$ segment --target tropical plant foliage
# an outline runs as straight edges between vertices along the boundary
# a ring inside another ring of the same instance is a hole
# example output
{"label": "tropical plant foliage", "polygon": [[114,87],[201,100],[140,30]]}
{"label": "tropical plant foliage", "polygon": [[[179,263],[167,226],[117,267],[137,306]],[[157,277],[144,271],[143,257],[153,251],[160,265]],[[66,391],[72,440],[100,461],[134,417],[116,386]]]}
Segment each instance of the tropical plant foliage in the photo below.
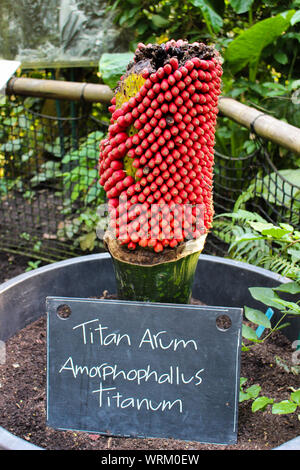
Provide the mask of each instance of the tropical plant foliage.
{"label": "tropical plant foliage", "polygon": [[270,223],[258,214],[241,209],[236,210],[238,211],[218,215],[214,225],[219,237],[229,244],[229,255],[233,258],[259,266],[273,271],[293,279],[300,279],[299,260],[300,262],[300,232],[294,229],[293,225],[282,223],[275,225]]}
{"label": "tropical plant foliage", "polygon": [[[300,81],[298,72],[299,68],[300,8],[300,0],[220,0],[162,0],[155,4],[149,0],[144,0],[137,6],[135,0],[108,0],[108,10],[114,13],[115,22],[124,29],[131,40],[131,50],[134,50],[138,42],[164,42],[168,39],[187,38],[190,42],[201,41],[214,44],[224,58],[223,95],[231,97],[299,127],[300,118],[299,95]],[[251,154],[257,147],[250,132],[224,117],[219,116],[216,134],[216,149],[225,156],[243,157]],[[115,86],[120,75],[124,73],[124,65],[120,61],[120,55],[111,54],[100,59],[100,72],[105,83]],[[284,149],[279,149],[271,142],[264,142],[264,146],[271,156],[277,168],[285,170],[299,168],[300,157],[289,153]]]}
{"label": "tropical plant foliage", "polygon": [[[100,61],[100,76],[102,81],[112,87],[116,86],[128,63],[138,42],[164,42],[168,39],[187,38],[189,42],[202,41],[215,44],[224,58],[223,95],[230,96],[298,126],[300,121],[299,93],[300,83],[299,73],[300,0],[162,0],[158,2],[129,0],[108,0],[107,15],[113,16],[115,22],[123,31],[130,44],[128,52],[123,54],[102,54]],[[84,156],[86,138],[80,138],[79,148],[72,146],[71,138],[66,150],[62,153],[59,136],[48,135],[46,142],[42,130],[41,118],[32,118],[34,130],[23,135],[22,128],[26,126],[23,106],[15,107],[13,115],[7,116],[7,108],[0,105],[0,118],[2,122],[14,119],[13,132],[7,133],[8,127],[0,127],[0,194],[5,194],[13,188],[23,191],[24,197],[29,200],[42,178],[45,182],[56,177],[72,192],[70,198],[65,202],[64,211],[69,216],[71,204],[82,203],[86,211],[104,196],[93,187],[84,188],[87,173],[91,176],[96,172],[92,161],[93,151],[88,156]],[[219,117],[216,135],[216,148],[222,153],[236,158],[234,164],[239,172],[239,158],[251,154],[257,146],[249,132],[226,118]],[[280,252],[278,243],[274,239],[270,253],[270,239],[244,240],[231,247],[231,254],[259,264],[256,254],[260,260],[264,257],[263,265],[275,268],[270,259],[265,265],[267,257]],[[264,143],[276,166],[291,177],[290,169],[294,171],[294,184],[299,184],[299,156],[289,154],[283,149],[275,153],[273,143]],[[222,223],[224,237],[237,233],[239,237],[254,230],[249,224],[245,227],[240,220],[228,217],[214,221],[218,229]],[[83,72],[77,69],[75,81],[94,82],[100,81],[95,72],[87,69]],[[78,226],[87,231],[87,218],[68,225],[70,240],[75,233],[83,235]],[[51,164],[42,160],[42,165],[38,169],[33,165],[48,145]],[[45,111],[37,98],[26,98],[26,108]],[[83,247],[94,248],[94,242],[91,235],[81,243]],[[31,170],[30,177],[26,183],[23,175],[24,163]],[[295,259],[286,251],[287,259],[284,255],[279,261],[293,263]],[[35,72],[30,75],[39,78],[49,78],[49,73]],[[96,116],[108,121],[108,115],[98,108]],[[72,171],[68,176],[65,171],[67,159],[72,165]],[[71,80],[62,69],[58,78]],[[31,150],[33,137],[39,143],[37,149]],[[293,234],[297,233],[297,221],[292,219]],[[72,34],[80,29],[80,23],[72,25]],[[256,243],[256,249],[247,251],[245,246]],[[242,197],[250,198],[251,185]],[[14,166],[15,178],[9,172],[10,165]],[[280,265],[280,272],[290,272]],[[256,237],[262,234],[255,229]],[[297,251],[297,243],[292,248]],[[244,204],[238,208],[246,209]],[[285,194],[285,200],[290,196]]]}

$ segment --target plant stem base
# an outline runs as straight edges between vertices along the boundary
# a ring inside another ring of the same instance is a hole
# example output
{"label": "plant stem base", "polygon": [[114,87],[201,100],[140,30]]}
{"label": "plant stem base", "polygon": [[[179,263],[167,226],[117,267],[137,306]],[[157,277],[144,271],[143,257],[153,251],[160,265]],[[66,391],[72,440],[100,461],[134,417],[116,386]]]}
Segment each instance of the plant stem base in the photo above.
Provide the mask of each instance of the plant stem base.
{"label": "plant stem base", "polygon": [[157,255],[151,252],[146,258],[141,258],[139,253],[128,252],[128,250],[119,245],[117,241],[106,235],[104,239],[107,247],[112,257],[117,283],[117,295],[120,300],[141,301],[167,303],[176,303],[183,304],[190,303],[195,272],[199,256],[203,248],[206,237],[206,235],[197,240],[193,240],[184,244],[177,250],[171,250],[163,255]]}

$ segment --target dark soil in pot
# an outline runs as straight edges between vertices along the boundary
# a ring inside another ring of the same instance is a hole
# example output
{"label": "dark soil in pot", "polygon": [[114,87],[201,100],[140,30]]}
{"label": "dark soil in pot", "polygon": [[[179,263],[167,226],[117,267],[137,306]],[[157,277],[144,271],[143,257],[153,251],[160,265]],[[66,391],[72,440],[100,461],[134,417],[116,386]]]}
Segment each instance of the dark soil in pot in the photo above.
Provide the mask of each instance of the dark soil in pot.
{"label": "dark soil in pot", "polygon": [[[143,439],[117,438],[72,431],[58,431],[46,426],[46,319],[43,315],[39,320],[29,325],[6,342],[7,350],[6,364],[0,366],[0,425],[14,434],[43,448],[50,450],[92,450],[221,450],[225,449],[234,450],[269,450],[299,435],[299,422],[297,413],[286,415],[273,415],[269,407],[266,411],[253,413],[249,401],[241,403],[239,407],[239,427],[237,444],[228,446],[212,445],[168,439]],[[241,376],[248,378],[247,386],[258,383],[262,387],[261,394],[279,401],[289,398],[290,387],[299,388],[299,376],[289,373],[278,365],[277,356],[284,362],[290,363],[293,351],[291,344],[279,331],[264,343],[253,345],[250,351],[242,352]]]}
{"label": "dark soil in pot", "polygon": [[28,258],[17,255],[5,253],[0,252],[0,284],[12,278],[21,274],[25,271],[28,266]]}

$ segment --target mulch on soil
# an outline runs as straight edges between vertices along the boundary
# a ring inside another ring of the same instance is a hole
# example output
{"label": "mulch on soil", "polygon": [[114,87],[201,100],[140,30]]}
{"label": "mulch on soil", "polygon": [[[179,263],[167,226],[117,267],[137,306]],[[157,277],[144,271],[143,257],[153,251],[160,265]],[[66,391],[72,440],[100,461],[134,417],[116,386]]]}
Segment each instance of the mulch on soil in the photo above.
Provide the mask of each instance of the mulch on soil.
{"label": "mulch on soil", "polygon": [[[46,426],[46,317],[42,316],[37,321],[29,325],[6,342],[6,363],[0,366],[0,425],[14,434],[43,448],[50,450],[182,450],[269,450],[299,435],[299,422],[297,413],[286,415],[273,415],[269,407],[266,411],[253,413],[251,409],[251,402],[247,401],[240,404],[239,411],[238,441],[236,445],[224,446],[182,441],[173,439],[142,439],[124,438],[70,431],[58,431]],[[291,391],[290,387],[299,388],[299,376],[286,371],[277,364],[276,357],[287,363],[291,362],[293,350],[291,344],[281,333],[277,332],[263,344],[252,345],[250,351],[242,352],[241,367],[241,376],[248,378],[247,385],[258,384],[262,387],[261,394],[271,397],[276,401],[288,399]],[[9,255],[0,254],[1,282],[24,271],[27,265],[27,259],[16,257],[8,262]]]}

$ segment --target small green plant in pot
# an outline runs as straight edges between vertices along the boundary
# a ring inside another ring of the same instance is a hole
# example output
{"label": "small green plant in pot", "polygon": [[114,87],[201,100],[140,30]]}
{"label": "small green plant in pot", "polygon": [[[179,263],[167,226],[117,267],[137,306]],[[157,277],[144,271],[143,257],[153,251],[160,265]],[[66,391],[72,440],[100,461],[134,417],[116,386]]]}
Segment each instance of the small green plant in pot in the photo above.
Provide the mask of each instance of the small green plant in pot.
{"label": "small green plant in pot", "polygon": [[296,316],[300,315],[300,300],[291,301],[283,299],[278,293],[285,293],[295,295],[295,296],[300,293],[300,283],[296,281],[281,284],[277,287],[272,288],[262,287],[251,287],[249,290],[253,298],[268,307],[276,309],[279,313],[279,317],[274,326],[272,326],[270,320],[263,311],[245,306],[245,315],[248,320],[253,323],[269,330],[262,340],[259,339],[256,332],[249,326],[243,324],[243,336],[250,341],[259,342],[263,342],[274,332],[285,327],[290,323],[282,321],[287,320],[292,316]]}
{"label": "small green plant in pot", "polygon": [[[280,294],[287,294],[298,297],[300,292],[300,283],[295,281],[284,283],[275,288],[257,287],[253,287],[249,289],[253,298],[268,307],[267,312],[245,306],[245,317],[251,324],[258,325],[255,331],[250,325],[243,324],[243,338],[254,343],[263,343],[276,331],[283,329],[289,325],[289,318],[300,315],[300,300],[294,299],[293,301],[283,299]],[[289,387],[290,391],[289,398],[284,400],[278,401],[271,397],[261,395],[261,386],[258,384],[254,384],[246,388],[247,377],[240,377],[240,402],[248,400],[252,400],[251,408],[253,412],[264,411],[270,405],[272,414],[287,414],[299,412],[300,402],[300,390],[293,387]],[[276,365],[288,372],[298,376],[300,372],[300,367],[297,360],[289,364],[275,356]],[[276,309],[278,313],[277,319],[272,326],[271,319],[274,312],[272,309]],[[300,339],[300,333],[298,330],[299,339],[294,342],[296,348],[299,347]],[[251,347],[244,344],[243,348],[246,352]],[[266,333],[261,337],[266,328]],[[269,316],[266,313],[271,312]]]}

